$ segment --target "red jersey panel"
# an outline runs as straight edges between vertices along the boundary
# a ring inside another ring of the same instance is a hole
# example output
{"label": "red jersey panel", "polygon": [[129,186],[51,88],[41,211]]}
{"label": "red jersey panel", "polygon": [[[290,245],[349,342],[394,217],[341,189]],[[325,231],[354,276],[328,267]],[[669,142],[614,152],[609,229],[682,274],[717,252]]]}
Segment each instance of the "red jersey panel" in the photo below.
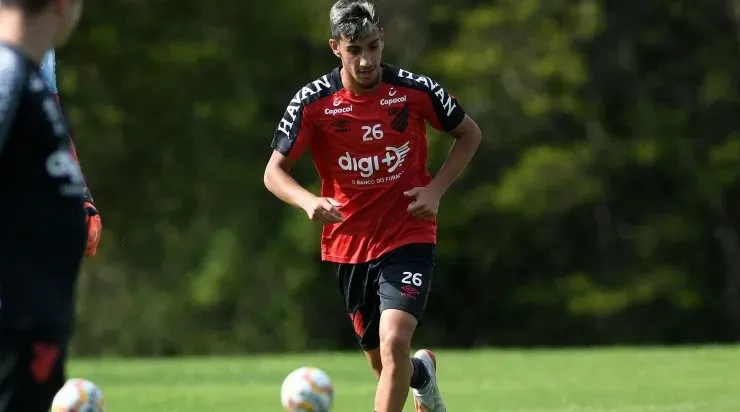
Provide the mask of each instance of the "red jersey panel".
{"label": "red jersey panel", "polygon": [[361,263],[375,259],[392,250],[410,243],[436,243],[437,223],[418,219],[406,210],[413,200],[402,193],[407,190],[428,185],[432,179],[426,167],[427,161],[426,123],[441,131],[450,131],[462,123],[465,113],[457,100],[431,79],[384,63],[382,82],[372,94],[356,95],[343,88],[340,75],[341,67],[305,86],[294,96],[276,130],[272,144],[273,149],[292,159],[297,159],[309,148],[322,183],[321,196],[333,198],[342,204],[339,208],[344,217],[344,222],[324,226],[322,233],[322,260],[340,263]]}

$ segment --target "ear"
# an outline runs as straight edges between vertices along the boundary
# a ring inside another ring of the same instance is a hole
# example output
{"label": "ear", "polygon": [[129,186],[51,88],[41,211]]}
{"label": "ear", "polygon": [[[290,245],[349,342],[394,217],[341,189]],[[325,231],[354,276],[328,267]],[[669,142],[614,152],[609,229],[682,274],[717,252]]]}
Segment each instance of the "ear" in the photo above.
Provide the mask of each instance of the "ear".
{"label": "ear", "polygon": [[339,49],[340,46],[338,41],[330,37],[329,41],[329,45],[333,53],[336,57],[341,58],[341,53]]}

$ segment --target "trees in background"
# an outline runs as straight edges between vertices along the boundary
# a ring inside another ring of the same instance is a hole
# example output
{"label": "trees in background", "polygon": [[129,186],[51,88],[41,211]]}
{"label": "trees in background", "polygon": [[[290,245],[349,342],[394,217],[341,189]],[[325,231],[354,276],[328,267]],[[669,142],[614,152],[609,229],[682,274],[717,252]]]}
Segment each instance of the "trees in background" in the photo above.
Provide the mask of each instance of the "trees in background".
{"label": "trees in background", "polygon": [[[410,0],[377,2],[386,16],[387,60],[433,76],[459,98],[484,131],[485,142],[473,164],[443,202],[440,219],[440,260],[427,317],[418,339],[439,346],[635,343],[676,342],[737,339],[740,322],[740,243],[738,239],[740,124],[738,32],[729,6],[719,1],[508,0],[455,2]],[[80,286],[80,320],[73,347],[80,354],[143,354],[232,353],[355,347],[330,268],[318,262],[319,229],[300,212],[283,205],[263,189],[262,174],[274,128],[295,90],[337,64],[326,46],[328,2],[221,2],[217,8],[196,0],[156,2],[121,2],[89,7],[82,30],[68,48],[59,52],[59,82],[79,140],[79,152],[104,220],[105,231],[99,257],[86,263]],[[440,166],[451,143],[443,136],[431,133],[431,170]],[[318,190],[313,164],[307,159],[298,165],[299,180]]]}

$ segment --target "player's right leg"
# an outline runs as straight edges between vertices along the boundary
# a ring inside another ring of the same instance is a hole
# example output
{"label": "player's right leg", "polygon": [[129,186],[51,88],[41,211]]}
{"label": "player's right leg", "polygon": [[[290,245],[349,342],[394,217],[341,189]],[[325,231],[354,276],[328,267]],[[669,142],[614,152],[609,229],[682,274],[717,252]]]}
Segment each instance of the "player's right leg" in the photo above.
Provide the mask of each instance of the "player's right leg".
{"label": "player's right leg", "polygon": [[339,288],[344,301],[345,307],[358,342],[365,355],[375,377],[379,380],[382,370],[382,365],[380,353],[379,326],[380,313],[379,308],[379,298],[375,290],[375,284],[377,277],[376,271],[371,263],[361,264],[334,264]]}
{"label": "player's right leg", "polygon": [[3,331],[0,341],[0,412],[48,412],[53,399],[58,390],[63,386],[65,380],[64,361],[65,363],[64,345],[44,339],[33,339],[31,334]]}
{"label": "player's right leg", "polygon": [[379,347],[371,349],[364,349],[365,356],[372,370],[376,380],[379,380],[382,372],[382,361]]}

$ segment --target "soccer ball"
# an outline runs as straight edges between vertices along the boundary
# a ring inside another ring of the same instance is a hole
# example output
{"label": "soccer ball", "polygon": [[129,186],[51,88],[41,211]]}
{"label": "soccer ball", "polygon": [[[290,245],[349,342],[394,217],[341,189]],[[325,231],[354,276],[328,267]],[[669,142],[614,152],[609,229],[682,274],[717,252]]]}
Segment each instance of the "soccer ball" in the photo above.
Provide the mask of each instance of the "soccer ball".
{"label": "soccer ball", "polygon": [[288,375],[282,383],[281,392],[281,402],[286,411],[291,412],[329,412],[333,403],[334,392],[333,385],[327,373],[320,369],[311,367],[302,367],[295,370]]}
{"label": "soccer ball", "polygon": [[105,404],[102,392],[94,383],[88,380],[78,378],[74,378],[66,381],[62,388],[58,391],[53,400],[51,407],[51,412],[105,412]]}

